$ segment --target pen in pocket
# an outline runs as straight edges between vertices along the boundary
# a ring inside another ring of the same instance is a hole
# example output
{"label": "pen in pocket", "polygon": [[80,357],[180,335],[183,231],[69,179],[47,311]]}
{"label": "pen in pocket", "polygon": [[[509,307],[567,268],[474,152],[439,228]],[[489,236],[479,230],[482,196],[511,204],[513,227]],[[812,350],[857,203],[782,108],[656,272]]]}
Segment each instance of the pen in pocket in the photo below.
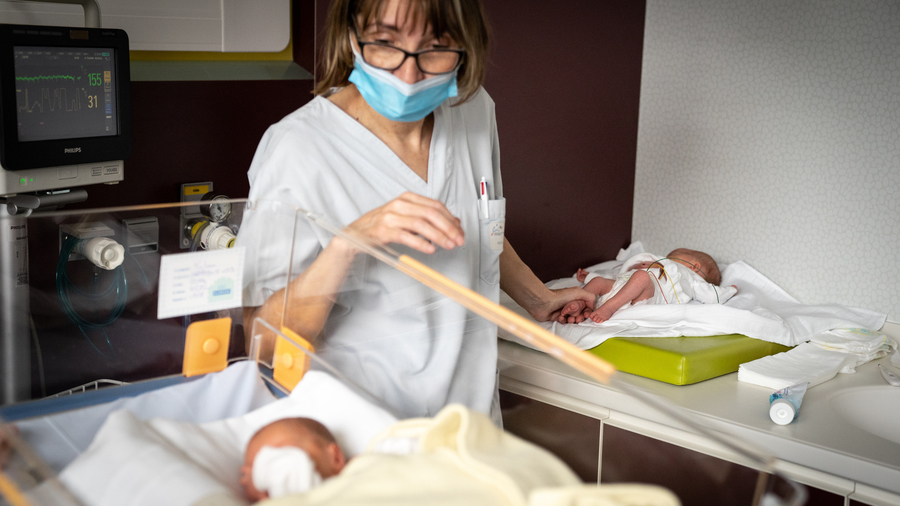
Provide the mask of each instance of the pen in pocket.
{"label": "pen in pocket", "polygon": [[490,218],[489,202],[488,189],[486,179],[482,176],[480,183],[480,188],[479,186],[481,204],[483,209],[483,218]]}

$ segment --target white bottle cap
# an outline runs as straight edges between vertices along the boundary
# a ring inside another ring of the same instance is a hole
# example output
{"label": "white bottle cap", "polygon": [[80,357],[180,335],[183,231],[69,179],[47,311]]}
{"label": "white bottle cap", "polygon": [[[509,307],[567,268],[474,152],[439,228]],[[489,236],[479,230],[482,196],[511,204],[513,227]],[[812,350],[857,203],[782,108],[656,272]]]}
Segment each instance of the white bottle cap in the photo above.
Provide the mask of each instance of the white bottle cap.
{"label": "white bottle cap", "polygon": [[771,420],[777,424],[782,425],[786,425],[792,422],[795,416],[795,410],[792,404],[787,399],[777,399],[771,403],[769,413]]}

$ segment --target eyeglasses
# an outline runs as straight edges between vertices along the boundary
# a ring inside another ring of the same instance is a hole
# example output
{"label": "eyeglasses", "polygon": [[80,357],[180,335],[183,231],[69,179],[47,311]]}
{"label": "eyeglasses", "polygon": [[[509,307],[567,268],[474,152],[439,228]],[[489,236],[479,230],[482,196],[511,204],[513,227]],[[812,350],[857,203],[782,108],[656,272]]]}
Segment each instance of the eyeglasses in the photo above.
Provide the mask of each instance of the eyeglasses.
{"label": "eyeglasses", "polygon": [[429,49],[413,52],[409,52],[397,47],[379,42],[361,42],[358,32],[354,31],[363,59],[367,64],[383,70],[392,71],[403,65],[407,58],[413,57],[419,70],[426,74],[437,75],[451,73],[458,69],[462,62],[465,54],[465,50],[448,48],[434,49]]}

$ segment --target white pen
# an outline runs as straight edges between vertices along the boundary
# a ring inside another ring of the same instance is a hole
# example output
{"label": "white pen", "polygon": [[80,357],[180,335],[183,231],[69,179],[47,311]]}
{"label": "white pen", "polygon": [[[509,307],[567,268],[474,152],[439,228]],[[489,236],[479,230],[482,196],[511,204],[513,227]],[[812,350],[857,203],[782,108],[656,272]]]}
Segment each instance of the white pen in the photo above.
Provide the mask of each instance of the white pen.
{"label": "white pen", "polygon": [[480,199],[482,204],[483,210],[483,218],[490,218],[489,202],[488,189],[486,179],[482,176],[480,183]]}

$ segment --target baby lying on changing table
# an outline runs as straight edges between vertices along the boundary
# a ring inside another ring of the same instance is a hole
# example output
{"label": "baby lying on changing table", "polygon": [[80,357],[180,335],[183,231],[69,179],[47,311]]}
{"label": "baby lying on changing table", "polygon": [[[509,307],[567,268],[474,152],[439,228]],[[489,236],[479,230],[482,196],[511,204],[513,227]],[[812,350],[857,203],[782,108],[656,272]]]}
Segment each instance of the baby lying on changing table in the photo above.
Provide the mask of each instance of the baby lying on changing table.
{"label": "baby lying on changing table", "polygon": [[579,315],[599,323],[609,319],[618,310],[631,305],[686,303],[694,299],[704,303],[724,303],[738,292],[736,286],[720,287],[721,274],[716,263],[710,255],[694,250],[679,248],[671,252],[663,259],[649,253],[641,253],[626,260],[615,279],[608,279],[582,269],[577,270],[576,279],[583,284],[585,289],[601,297],[596,309],[592,310],[582,301],[572,301],[563,308],[559,321],[563,323],[574,323]]}
{"label": "baby lying on changing table", "polygon": [[248,499],[254,502],[265,499],[305,492],[319,485],[325,480],[340,473],[346,463],[346,458],[331,432],[322,424],[310,418],[286,418],[270,423],[255,433],[248,443],[241,472],[241,484]]}

